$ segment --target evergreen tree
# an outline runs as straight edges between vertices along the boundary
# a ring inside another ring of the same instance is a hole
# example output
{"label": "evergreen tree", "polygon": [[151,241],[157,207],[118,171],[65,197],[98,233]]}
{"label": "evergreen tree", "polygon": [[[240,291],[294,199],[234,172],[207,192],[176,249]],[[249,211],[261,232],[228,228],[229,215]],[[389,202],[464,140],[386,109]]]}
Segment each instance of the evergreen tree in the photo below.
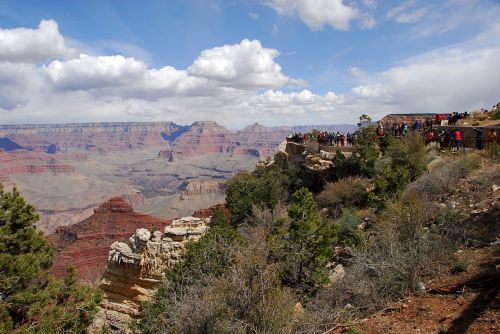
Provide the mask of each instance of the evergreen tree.
{"label": "evergreen tree", "polygon": [[305,187],[292,194],[291,205],[289,210],[290,224],[285,242],[286,255],[284,259],[285,264],[283,274],[283,280],[285,284],[297,290],[301,293],[310,295],[315,293],[319,287],[328,281],[328,272],[327,265],[330,260],[333,246],[336,242],[337,228],[335,225],[329,223],[320,217],[319,210],[311,192],[309,192]]}
{"label": "evergreen tree", "polygon": [[50,276],[50,270],[54,254],[53,248],[40,231],[36,230],[34,226],[38,218],[34,208],[26,202],[15,188],[10,192],[5,192],[0,183],[0,332],[52,333],[75,332],[81,333],[90,322],[95,311],[100,296],[88,287],[81,288],[76,285],[76,277],[74,269],[70,269],[68,277],[64,281],[56,280]]}

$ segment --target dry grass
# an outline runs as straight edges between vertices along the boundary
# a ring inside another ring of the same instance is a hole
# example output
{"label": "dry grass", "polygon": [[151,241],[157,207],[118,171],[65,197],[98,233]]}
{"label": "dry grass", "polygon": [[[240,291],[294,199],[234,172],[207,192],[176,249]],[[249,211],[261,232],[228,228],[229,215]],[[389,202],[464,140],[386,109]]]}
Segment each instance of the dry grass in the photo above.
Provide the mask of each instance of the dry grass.
{"label": "dry grass", "polygon": [[403,195],[403,197],[408,196],[413,193],[417,193],[430,200],[434,200],[448,193],[455,191],[459,181],[468,175],[472,171],[480,166],[481,162],[481,156],[476,153],[471,153],[454,160],[450,158],[442,162],[440,166],[437,166],[431,171],[409,185]]}
{"label": "dry grass", "polygon": [[344,209],[351,207],[362,207],[366,205],[368,200],[368,189],[370,186],[370,181],[364,178],[358,177],[347,177],[333,183],[328,183],[317,197],[317,201],[321,207],[328,208],[330,216],[334,218],[339,217]]}

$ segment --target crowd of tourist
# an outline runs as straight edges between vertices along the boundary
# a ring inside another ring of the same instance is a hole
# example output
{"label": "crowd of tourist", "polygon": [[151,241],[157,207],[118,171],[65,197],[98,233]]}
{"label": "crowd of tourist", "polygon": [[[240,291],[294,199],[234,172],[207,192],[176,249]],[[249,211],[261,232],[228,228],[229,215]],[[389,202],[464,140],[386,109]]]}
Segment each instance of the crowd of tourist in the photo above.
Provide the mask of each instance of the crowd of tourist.
{"label": "crowd of tourist", "polygon": [[[438,114],[433,117],[428,117],[424,120],[418,119],[414,120],[413,123],[393,123],[390,128],[390,134],[394,137],[399,138],[405,136],[410,132],[417,132],[423,135],[427,144],[434,142],[438,143],[440,148],[445,149],[450,149],[457,152],[460,148],[465,147],[464,142],[466,139],[475,140],[475,147],[481,151],[484,147],[498,142],[497,134],[495,129],[490,129],[486,135],[484,128],[472,128],[475,135],[466,137],[460,129],[443,129],[438,133],[435,126],[455,125],[458,120],[469,118],[471,114],[467,112],[459,113],[455,112],[450,114]],[[287,137],[287,141],[303,144],[315,142],[325,146],[335,146],[339,147],[352,146],[356,136],[356,132],[344,134],[344,132],[334,131],[333,132],[312,130],[314,132],[300,133],[292,133]],[[384,126],[381,122],[377,122],[375,129],[376,135],[379,139],[385,136],[386,132]],[[493,107],[500,108],[500,103]]]}
{"label": "crowd of tourist", "polygon": [[338,146],[336,147],[352,146],[354,139],[355,134],[341,132],[337,131],[338,132],[318,131],[314,130],[313,132],[301,133],[292,133],[287,137],[287,141],[289,141],[301,144],[305,144],[314,142],[318,142],[320,145],[329,146]]}
{"label": "crowd of tourist", "polygon": [[434,118],[428,117],[423,121],[418,119],[413,122],[413,124],[409,124],[404,122],[398,123],[393,123],[391,127],[391,132],[393,136],[398,137],[406,135],[410,131],[420,131],[427,132],[433,129],[433,125],[455,125],[458,120],[469,118],[470,114],[468,112],[460,113],[455,112],[450,114],[437,114]]}

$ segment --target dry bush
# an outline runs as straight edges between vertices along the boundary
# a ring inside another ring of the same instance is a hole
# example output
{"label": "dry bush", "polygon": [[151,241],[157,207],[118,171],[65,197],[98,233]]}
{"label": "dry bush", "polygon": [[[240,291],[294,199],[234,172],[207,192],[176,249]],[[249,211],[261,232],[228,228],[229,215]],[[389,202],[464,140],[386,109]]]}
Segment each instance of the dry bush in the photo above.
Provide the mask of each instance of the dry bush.
{"label": "dry bush", "polygon": [[430,172],[424,175],[409,185],[403,195],[403,197],[408,196],[413,193],[419,193],[423,197],[430,199],[435,199],[440,197],[447,193],[455,191],[459,181],[469,175],[471,171],[479,167],[481,163],[481,155],[474,153],[470,154],[467,154],[455,160],[450,159],[438,166]]}
{"label": "dry bush", "polygon": [[278,263],[268,263],[270,249],[267,242],[269,235],[266,227],[256,227],[247,235],[248,247],[236,251],[235,258],[235,264],[223,278],[219,285],[225,296],[225,302],[234,313],[234,321],[244,324],[246,333],[288,333],[292,319],[295,302],[294,296],[291,290],[281,287]]}
{"label": "dry bush", "polygon": [[367,179],[359,177],[347,177],[333,183],[327,183],[322,192],[317,196],[317,200],[320,206],[323,207],[328,208],[330,216],[336,218],[340,216],[345,208],[354,207],[362,207],[366,205],[368,200],[368,193],[367,189],[370,185],[370,181]]}
{"label": "dry bush", "polygon": [[306,315],[303,321],[296,325],[295,333],[322,333],[333,325],[340,322],[348,322],[356,318],[365,316],[385,306],[390,301],[399,299],[418,288],[420,283],[426,278],[434,276],[448,269],[452,249],[446,237],[437,230],[427,228],[436,214],[417,196],[411,196],[406,199],[389,204],[387,208],[379,217],[374,229],[375,233],[362,250],[355,252],[345,268],[346,274],[340,282],[319,292],[315,299],[311,301],[306,310]]}
{"label": "dry bush", "polygon": [[491,143],[487,146],[486,150],[483,151],[483,153],[485,157],[494,161],[496,161],[500,160],[500,144],[496,143]]}
{"label": "dry bush", "polygon": [[[154,327],[149,327],[147,333],[162,332],[180,334],[206,334],[253,333],[286,334],[290,332],[290,327],[293,322],[293,313],[295,302],[295,297],[291,290],[281,287],[278,264],[268,261],[270,250],[268,240],[271,224],[264,223],[251,227],[247,226],[241,228],[247,242],[232,249],[233,264],[220,278],[209,275],[180,291],[173,289],[167,293],[165,312],[159,315],[161,319],[155,319]],[[268,210],[266,212],[260,211],[260,218],[266,220],[274,214]]]}

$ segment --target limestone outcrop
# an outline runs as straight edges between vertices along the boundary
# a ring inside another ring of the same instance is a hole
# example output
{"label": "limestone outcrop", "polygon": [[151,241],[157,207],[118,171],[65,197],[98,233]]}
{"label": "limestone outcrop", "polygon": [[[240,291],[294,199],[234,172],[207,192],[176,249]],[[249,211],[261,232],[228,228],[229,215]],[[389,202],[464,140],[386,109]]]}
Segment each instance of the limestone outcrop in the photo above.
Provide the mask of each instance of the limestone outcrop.
{"label": "limestone outcrop", "polygon": [[114,197],[99,206],[90,217],[77,224],[57,228],[56,232],[47,238],[56,246],[57,251],[52,269],[55,276],[62,277],[66,272],[66,268],[70,265],[75,266],[79,279],[89,284],[94,284],[98,283],[106,267],[110,245],[115,241],[120,241],[124,240],[140,227],[151,229],[163,229],[171,222],[168,220],[134,212],[127,197]]}
{"label": "limestone outcrop", "polygon": [[105,294],[100,313],[93,327],[98,328],[105,324],[109,325],[112,331],[118,333],[128,333],[128,326],[138,315],[139,305],[152,297],[155,289],[164,277],[166,271],[178,261],[188,242],[199,239],[207,230],[210,218],[183,217],[174,221],[162,230],[150,230],[139,227],[127,242],[118,241],[113,243],[109,252],[107,268],[101,281],[100,287]]}

